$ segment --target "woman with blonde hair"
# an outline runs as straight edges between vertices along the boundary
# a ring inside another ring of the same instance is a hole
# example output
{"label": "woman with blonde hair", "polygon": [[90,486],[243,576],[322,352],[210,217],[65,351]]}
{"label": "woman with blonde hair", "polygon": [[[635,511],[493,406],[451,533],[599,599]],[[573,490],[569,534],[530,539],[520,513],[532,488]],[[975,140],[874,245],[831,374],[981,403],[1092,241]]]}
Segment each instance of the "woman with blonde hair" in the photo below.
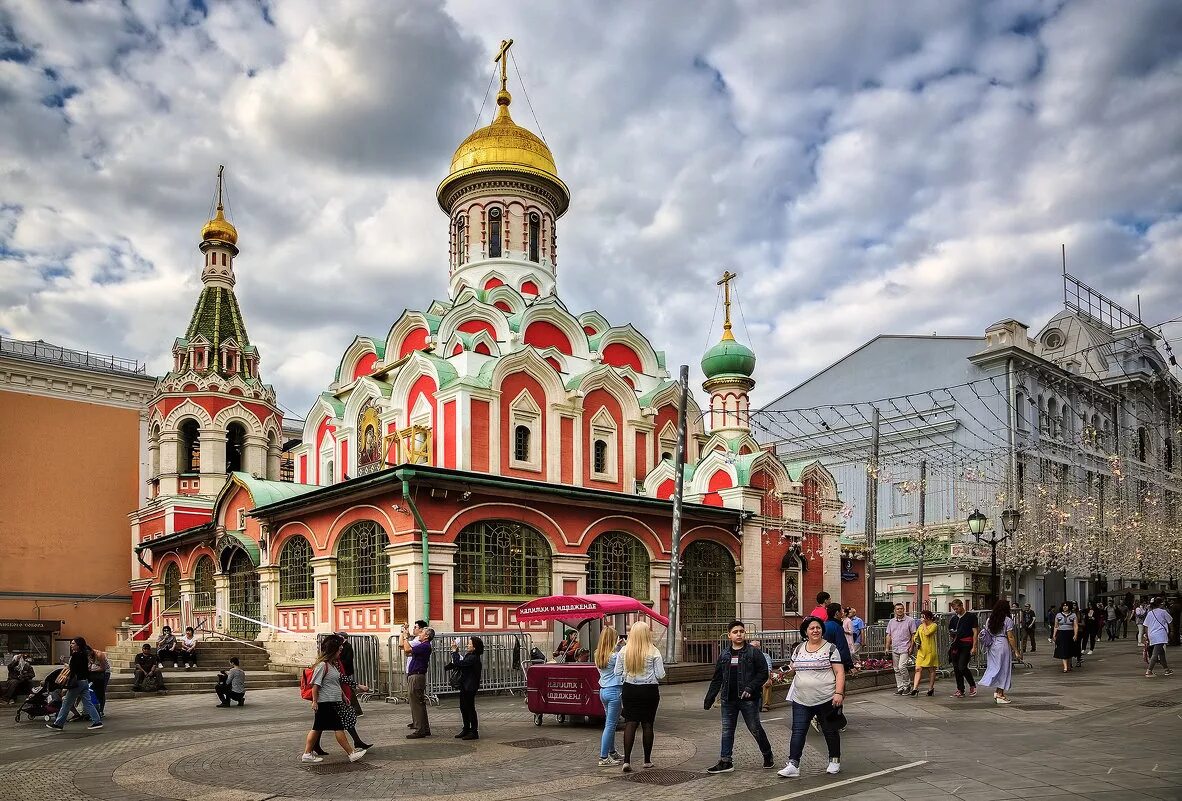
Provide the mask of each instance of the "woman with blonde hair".
{"label": "woman with blonde hair", "polygon": [[622,714],[625,721],[623,773],[631,773],[630,760],[637,726],[642,728],[645,769],[653,767],[651,756],[654,736],[653,725],[660,698],[658,686],[659,680],[665,677],[665,668],[659,651],[653,644],[651,629],[648,623],[639,620],[630,627],[627,643],[617,658],[614,673],[622,678]]}
{"label": "woman with blonde hair", "polygon": [[594,660],[599,672],[599,695],[606,713],[598,763],[600,767],[618,766],[622,761],[614,748],[614,736],[622,705],[621,696],[622,679],[615,670],[621,650],[627,641],[626,637],[618,636],[614,627],[609,623],[605,623],[601,632],[599,642],[594,655]]}

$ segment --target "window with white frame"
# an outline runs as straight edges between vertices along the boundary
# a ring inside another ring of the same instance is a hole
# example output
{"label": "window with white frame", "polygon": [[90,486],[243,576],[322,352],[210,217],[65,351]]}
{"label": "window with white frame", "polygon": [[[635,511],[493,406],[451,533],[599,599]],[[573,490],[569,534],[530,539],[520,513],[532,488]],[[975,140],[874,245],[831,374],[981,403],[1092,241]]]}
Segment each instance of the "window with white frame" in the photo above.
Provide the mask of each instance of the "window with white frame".
{"label": "window with white frame", "polygon": [[532,396],[527,390],[523,390],[511,403],[509,412],[510,452],[510,467],[536,471],[541,471],[541,410]]}
{"label": "window with white frame", "polygon": [[245,529],[246,515],[246,508],[239,508],[236,512],[236,530],[242,531]]}
{"label": "window with white frame", "polygon": [[676,450],[677,436],[675,428],[670,424],[666,424],[660,433],[659,437],[660,459],[663,460],[667,458],[673,461]]}
{"label": "window with white frame", "polygon": [[617,481],[617,425],[606,409],[602,408],[592,417],[589,448],[591,456],[591,477],[598,481]]}
{"label": "window with white frame", "polygon": [[802,567],[798,557],[790,553],[782,559],[783,595],[784,615],[801,615],[803,611],[801,605]]}
{"label": "window with white frame", "polygon": [[335,440],[330,437],[326,437],[324,444],[319,454],[320,470],[320,484],[326,486],[334,483],[334,457]]}

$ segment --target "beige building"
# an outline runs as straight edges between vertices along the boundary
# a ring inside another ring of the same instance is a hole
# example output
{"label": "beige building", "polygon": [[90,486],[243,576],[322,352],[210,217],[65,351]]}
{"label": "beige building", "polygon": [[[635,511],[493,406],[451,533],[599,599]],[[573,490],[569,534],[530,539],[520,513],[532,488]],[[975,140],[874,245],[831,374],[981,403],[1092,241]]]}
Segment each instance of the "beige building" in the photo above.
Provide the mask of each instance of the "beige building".
{"label": "beige building", "polygon": [[41,661],[53,658],[55,641],[81,635],[100,646],[111,640],[113,628],[131,612],[128,583],[134,561],[128,545],[127,515],[146,498],[147,434],[145,403],[152,396],[155,380],[141,364],[128,360],[74,351],[45,343],[0,338],[0,653],[31,649]]}

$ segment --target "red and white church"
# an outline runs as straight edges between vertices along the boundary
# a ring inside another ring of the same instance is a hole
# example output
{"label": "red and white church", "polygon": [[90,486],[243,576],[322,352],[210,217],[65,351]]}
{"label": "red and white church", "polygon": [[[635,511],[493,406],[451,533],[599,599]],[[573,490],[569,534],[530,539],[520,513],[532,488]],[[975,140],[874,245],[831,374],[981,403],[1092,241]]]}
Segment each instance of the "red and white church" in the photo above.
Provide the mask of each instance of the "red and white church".
{"label": "red and white church", "polygon": [[[383,636],[422,616],[444,631],[518,631],[514,608],[541,594],[604,592],[634,596],[667,612],[678,389],[660,352],[632,324],[613,324],[597,311],[571,312],[558,294],[557,226],[571,198],[546,144],[510,118],[511,99],[503,75],[494,120],[459,144],[436,198],[448,221],[448,297],[402,313],[384,337],[358,335],[344,353],[332,381],[308,413],[302,444],[294,451],[294,482],[279,481],[281,418],[272,388],[264,384],[233,289],[238,234],[219,208],[202,232],[203,288],[186,335],[174,345],[175,364],[149,407],[152,501],[131,516],[137,560],[133,585],[141,620],[193,624],[263,642],[278,663],[307,651],[311,633],[340,629]],[[742,618],[761,628],[793,627],[823,587],[838,597],[841,587],[840,504],[834,479],[819,463],[786,466],[751,437],[748,412],[756,356],[732,336],[728,305],[722,340],[702,357],[708,408],[690,399],[682,551],[682,620],[687,623]]]}

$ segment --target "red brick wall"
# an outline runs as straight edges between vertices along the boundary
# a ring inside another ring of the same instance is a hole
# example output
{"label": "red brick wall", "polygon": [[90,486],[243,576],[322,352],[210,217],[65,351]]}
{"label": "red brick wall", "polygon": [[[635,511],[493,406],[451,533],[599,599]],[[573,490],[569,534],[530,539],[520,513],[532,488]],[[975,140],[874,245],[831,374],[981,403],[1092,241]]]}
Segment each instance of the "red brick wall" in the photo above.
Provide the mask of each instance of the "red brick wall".
{"label": "red brick wall", "polygon": [[489,416],[489,405],[487,401],[472,399],[471,404],[471,424],[470,428],[471,446],[471,470],[481,472],[489,472],[489,439],[490,435]]}
{"label": "red brick wall", "polygon": [[[500,451],[501,471],[503,475],[539,480],[546,475],[547,462],[549,455],[546,449],[548,420],[548,404],[545,392],[540,383],[531,376],[523,372],[507,375],[501,385],[500,424]],[[510,467],[514,439],[512,435],[510,405],[523,391],[527,391],[541,413],[539,430],[534,434],[540,438],[541,472]]]}

